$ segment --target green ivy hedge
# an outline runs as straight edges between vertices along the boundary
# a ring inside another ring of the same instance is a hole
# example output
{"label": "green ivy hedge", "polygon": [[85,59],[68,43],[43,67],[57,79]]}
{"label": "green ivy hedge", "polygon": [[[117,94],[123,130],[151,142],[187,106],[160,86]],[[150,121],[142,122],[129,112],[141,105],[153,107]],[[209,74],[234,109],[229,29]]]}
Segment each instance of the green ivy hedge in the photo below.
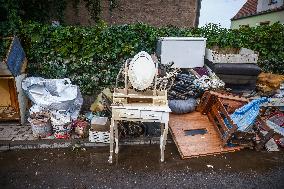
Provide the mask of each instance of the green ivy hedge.
{"label": "green ivy hedge", "polygon": [[174,36],[202,36],[207,38],[207,46],[232,47],[245,47],[259,52],[260,56],[259,64],[263,70],[276,73],[284,74],[284,26],[277,23],[271,26],[264,26],[253,28],[242,28],[238,30],[231,30],[222,28],[217,25],[211,24],[201,28],[185,29],[170,27],[159,28],[140,23],[138,24],[113,26],[108,26],[104,23],[100,23],[95,26],[90,27],[70,26],[62,26],[56,27],[35,23],[27,23],[21,25],[18,32],[23,44],[29,60],[29,74],[49,78],[56,78],[69,77],[74,83],[78,84],[84,94],[91,94],[100,89],[114,84],[115,78],[122,63],[126,58],[131,57],[142,50],[146,51],[150,53],[154,53],[156,48],[156,44],[158,37]]}

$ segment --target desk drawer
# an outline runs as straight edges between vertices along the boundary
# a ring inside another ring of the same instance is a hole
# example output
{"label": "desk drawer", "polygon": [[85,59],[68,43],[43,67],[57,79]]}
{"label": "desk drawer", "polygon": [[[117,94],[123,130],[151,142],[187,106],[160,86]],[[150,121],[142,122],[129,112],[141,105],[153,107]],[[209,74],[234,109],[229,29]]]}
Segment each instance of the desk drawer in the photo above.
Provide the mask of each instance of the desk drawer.
{"label": "desk drawer", "polygon": [[140,110],[136,110],[122,109],[113,109],[113,117],[120,118],[140,118]]}
{"label": "desk drawer", "polygon": [[161,120],[162,118],[162,116],[163,112],[148,111],[141,111],[141,117],[142,119],[146,119]]}

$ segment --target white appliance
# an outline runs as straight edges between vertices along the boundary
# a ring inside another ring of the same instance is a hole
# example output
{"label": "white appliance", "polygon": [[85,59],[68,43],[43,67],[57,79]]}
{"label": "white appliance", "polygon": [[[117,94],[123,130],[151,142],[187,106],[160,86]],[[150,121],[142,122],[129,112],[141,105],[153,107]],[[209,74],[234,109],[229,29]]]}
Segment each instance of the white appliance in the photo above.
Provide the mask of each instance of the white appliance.
{"label": "white appliance", "polygon": [[161,63],[163,64],[167,64],[171,62],[175,62],[174,63],[173,67],[182,68],[186,68],[203,67],[204,63],[204,59],[206,46],[206,38],[188,37],[160,37],[157,43],[157,54],[161,59]]}

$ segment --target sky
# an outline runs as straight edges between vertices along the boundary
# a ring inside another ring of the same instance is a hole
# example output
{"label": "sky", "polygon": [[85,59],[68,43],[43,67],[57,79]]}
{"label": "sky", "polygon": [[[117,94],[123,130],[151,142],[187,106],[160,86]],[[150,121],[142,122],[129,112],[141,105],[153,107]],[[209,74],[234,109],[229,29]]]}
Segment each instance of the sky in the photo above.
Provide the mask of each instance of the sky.
{"label": "sky", "polygon": [[206,25],[206,23],[212,23],[221,24],[221,27],[228,28],[230,28],[231,23],[230,19],[235,15],[246,1],[247,0],[202,0],[201,5],[201,9],[199,21],[199,27]]}

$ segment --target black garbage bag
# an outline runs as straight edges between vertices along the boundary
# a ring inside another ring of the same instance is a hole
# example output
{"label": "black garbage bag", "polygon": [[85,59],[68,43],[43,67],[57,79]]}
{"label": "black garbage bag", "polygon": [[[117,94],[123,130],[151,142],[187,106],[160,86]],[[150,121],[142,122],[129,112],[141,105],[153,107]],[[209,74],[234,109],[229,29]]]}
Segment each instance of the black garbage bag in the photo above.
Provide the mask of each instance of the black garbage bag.
{"label": "black garbage bag", "polygon": [[169,108],[171,109],[172,113],[179,114],[183,114],[192,112],[196,109],[196,105],[197,105],[196,99],[192,98],[190,98],[186,100],[169,100]]}

